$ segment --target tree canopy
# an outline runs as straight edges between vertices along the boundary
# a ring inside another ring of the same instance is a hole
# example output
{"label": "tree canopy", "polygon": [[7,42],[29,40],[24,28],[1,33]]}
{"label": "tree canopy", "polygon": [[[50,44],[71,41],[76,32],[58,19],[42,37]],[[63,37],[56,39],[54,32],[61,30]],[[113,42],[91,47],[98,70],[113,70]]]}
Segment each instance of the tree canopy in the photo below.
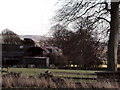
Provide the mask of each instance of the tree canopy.
{"label": "tree canopy", "polygon": [[[54,18],[55,22],[62,24],[63,26],[70,27],[76,27],[78,31],[79,30],[83,30],[85,29],[91,31],[94,38],[95,37],[99,39],[97,40],[103,41],[104,38],[109,35],[108,44],[108,70],[118,71],[117,70],[117,59],[118,43],[119,25],[119,0],[114,2],[115,1],[105,0],[98,0],[90,2],[87,2],[83,0],[70,0],[64,1],[66,0],[60,0],[64,3],[63,4],[62,8],[59,9],[55,17]],[[87,25],[85,24],[87,23]],[[91,28],[92,26],[92,30]],[[102,40],[101,38],[102,36]],[[87,22],[86,21],[87,19]]]}
{"label": "tree canopy", "polygon": [[53,37],[53,43],[58,47],[62,49],[63,53],[67,58],[65,59],[67,59],[67,63],[70,64],[70,63],[80,65],[80,67],[86,68],[87,67],[94,67],[99,65],[102,64],[102,59],[101,59],[99,54],[98,53],[98,47],[97,47],[99,43],[100,42],[96,41],[94,37],[92,37],[91,32],[87,30],[80,29],[75,32],[68,30],[64,27],[60,25],[59,26],[58,24],[51,28],[54,30]]}
{"label": "tree canopy", "polygon": [[21,44],[21,40],[19,36],[20,35],[18,35],[12,31],[8,29],[6,29],[2,31],[2,38],[3,44],[15,44],[16,45]]}

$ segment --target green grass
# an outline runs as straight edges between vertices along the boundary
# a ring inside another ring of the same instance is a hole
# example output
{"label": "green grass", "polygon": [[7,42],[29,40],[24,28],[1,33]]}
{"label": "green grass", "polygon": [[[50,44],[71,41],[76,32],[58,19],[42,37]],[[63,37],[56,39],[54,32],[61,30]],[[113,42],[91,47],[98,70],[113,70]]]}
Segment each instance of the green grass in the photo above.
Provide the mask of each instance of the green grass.
{"label": "green grass", "polygon": [[[86,75],[79,75],[82,74],[94,74],[94,73],[99,71],[89,70],[72,70],[58,69],[45,69],[31,68],[9,68],[9,71],[17,72],[21,72],[25,75],[33,75],[33,76],[38,74],[41,73],[46,72],[44,71],[48,70],[52,72],[54,76],[59,76],[68,77],[66,76],[71,77],[94,77],[96,76]],[[73,74],[68,74],[71,73]]]}
{"label": "green grass", "polygon": [[[82,78],[96,78],[96,75],[89,75],[90,74],[95,74],[95,72],[99,72],[101,71],[91,70],[72,70],[58,69],[46,69],[32,68],[9,68],[10,73],[11,71],[16,72],[21,72],[24,74],[22,75],[31,76],[35,76],[39,74],[39,73],[43,73],[47,70],[51,71],[53,75],[53,76],[58,77],[68,77],[75,78],[73,77]],[[76,82],[80,82],[81,80],[87,82],[88,81],[89,83],[89,81],[93,82],[97,80],[93,80],[79,79],[72,79]],[[4,70],[6,70],[5,67]],[[88,75],[86,75],[87,73]]]}

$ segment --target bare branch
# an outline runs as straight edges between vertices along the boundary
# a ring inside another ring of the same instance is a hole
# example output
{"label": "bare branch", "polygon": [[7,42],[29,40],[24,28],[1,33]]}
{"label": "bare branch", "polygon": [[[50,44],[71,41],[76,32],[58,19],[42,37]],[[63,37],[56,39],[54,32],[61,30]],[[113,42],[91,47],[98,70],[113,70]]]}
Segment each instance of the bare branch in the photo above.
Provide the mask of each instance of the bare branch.
{"label": "bare branch", "polygon": [[94,5],[93,5],[86,10],[81,16],[85,14],[91,9],[97,6],[98,5],[103,4],[107,5],[106,4],[105,2],[100,2],[102,3],[98,3]]}
{"label": "bare branch", "polygon": [[109,23],[110,23],[110,21],[102,17],[97,17],[97,19],[102,19]]}

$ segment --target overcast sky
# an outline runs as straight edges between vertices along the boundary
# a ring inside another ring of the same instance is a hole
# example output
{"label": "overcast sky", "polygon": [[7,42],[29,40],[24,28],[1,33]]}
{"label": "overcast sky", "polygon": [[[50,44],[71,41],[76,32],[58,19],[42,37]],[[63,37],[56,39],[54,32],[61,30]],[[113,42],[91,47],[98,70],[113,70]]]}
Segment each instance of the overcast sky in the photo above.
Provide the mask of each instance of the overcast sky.
{"label": "overcast sky", "polygon": [[20,35],[42,35],[47,34],[48,30],[49,31],[50,26],[50,22],[49,18],[50,19],[55,15],[54,11],[55,12],[56,7],[55,5],[58,0],[0,0],[0,31],[1,31],[6,28],[10,29],[11,30]]}

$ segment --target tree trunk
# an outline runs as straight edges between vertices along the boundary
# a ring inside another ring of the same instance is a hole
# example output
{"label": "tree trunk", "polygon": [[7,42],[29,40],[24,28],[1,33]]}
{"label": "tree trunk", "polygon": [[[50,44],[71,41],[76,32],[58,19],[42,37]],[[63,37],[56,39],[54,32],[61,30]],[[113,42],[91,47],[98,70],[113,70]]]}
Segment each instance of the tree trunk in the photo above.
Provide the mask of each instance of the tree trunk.
{"label": "tree trunk", "polygon": [[108,44],[108,66],[107,66],[109,71],[117,71],[117,57],[118,45],[119,31],[119,3],[117,2],[111,2],[111,15],[110,30],[110,34]]}

